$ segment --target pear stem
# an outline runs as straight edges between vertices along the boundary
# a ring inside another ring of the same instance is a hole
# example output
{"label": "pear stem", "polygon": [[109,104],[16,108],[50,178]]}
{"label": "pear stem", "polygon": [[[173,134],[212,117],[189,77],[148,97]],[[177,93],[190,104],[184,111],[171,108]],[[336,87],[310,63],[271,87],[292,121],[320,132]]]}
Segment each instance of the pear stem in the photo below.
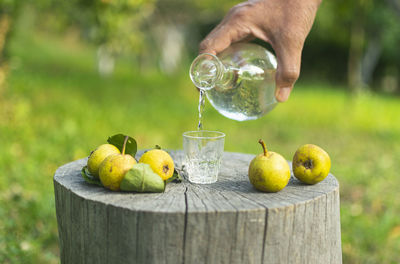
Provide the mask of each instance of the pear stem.
{"label": "pear stem", "polygon": [[265,143],[261,138],[258,142],[261,144],[264,152],[264,156],[267,156],[268,149],[266,147]]}
{"label": "pear stem", "polygon": [[123,144],[122,155],[126,154],[125,153],[126,147],[127,142],[129,138],[129,136],[125,136],[124,143]]}

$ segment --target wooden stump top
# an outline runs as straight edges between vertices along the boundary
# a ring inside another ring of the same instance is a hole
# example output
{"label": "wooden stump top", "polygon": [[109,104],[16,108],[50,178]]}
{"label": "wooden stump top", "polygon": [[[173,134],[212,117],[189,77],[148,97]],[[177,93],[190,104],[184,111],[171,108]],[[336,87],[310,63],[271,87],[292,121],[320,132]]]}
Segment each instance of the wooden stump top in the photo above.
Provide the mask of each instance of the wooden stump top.
{"label": "wooden stump top", "polygon": [[[76,195],[84,199],[130,210],[149,212],[179,213],[202,212],[231,212],[288,207],[302,203],[306,203],[325,196],[330,193],[338,190],[338,180],[330,173],[325,180],[315,185],[305,185],[292,176],[288,185],[281,191],[277,193],[262,193],[253,188],[248,179],[248,166],[255,155],[225,152],[217,182],[212,184],[193,184],[185,180],[180,183],[172,183],[168,184],[164,193],[143,194],[119,192],[113,192],[97,186],[87,184],[81,176],[81,170],[88,160],[82,159],[66,164],[58,169],[54,177],[55,184],[59,184]],[[170,151],[178,168],[182,167],[183,151]],[[137,154],[137,160],[143,151]]]}
{"label": "wooden stump top", "polygon": [[[330,173],[325,180],[315,185],[304,185],[292,176],[287,187],[277,193],[263,193],[254,189],[248,179],[248,167],[254,155],[234,153],[224,153],[218,181],[207,185],[192,184],[185,180],[181,183],[169,183],[164,193],[145,194],[113,192],[97,186],[87,184],[81,177],[81,170],[88,159],[77,160],[61,167],[56,171],[54,178],[54,186],[61,255],[61,263],[94,263],[99,264],[118,263],[182,263],[189,264],[206,263],[210,264],[275,263],[301,263],[314,264],[325,263],[338,264],[342,263],[338,182]],[[178,168],[182,166],[183,155],[182,151],[170,151]]]}

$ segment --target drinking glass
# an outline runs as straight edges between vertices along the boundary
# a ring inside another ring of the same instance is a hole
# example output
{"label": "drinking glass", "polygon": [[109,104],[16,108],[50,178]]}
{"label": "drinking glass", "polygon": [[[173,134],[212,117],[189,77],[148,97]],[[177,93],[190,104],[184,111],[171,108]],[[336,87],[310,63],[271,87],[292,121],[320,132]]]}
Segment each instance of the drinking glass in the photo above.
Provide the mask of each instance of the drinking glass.
{"label": "drinking glass", "polygon": [[224,149],[224,144],[225,134],[221,132],[215,131],[200,130],[198,131],[189,131],[183,133],[183,138],[184,162],[186,173],[187,171],[188,180],[193,183],[203,184],[207,184],[216,182],[218,178],[218,174]]}

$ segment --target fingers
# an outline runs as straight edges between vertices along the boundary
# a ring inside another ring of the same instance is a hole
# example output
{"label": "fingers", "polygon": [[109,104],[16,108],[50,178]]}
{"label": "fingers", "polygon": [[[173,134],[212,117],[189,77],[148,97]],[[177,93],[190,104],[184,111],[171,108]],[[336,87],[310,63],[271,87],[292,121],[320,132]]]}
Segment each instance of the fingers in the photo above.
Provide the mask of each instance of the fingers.
{"label": "fingers", "polygon": [[275,49],[278,61],[278,65],[276,75],[276,88],[275,95],[276,99],[280,102],[285,102],[289,97],[294,85],[298,78],[300,73],[301,55],[302,47],[292,47],[286,48],[285,47],[281,48]]}
{"label": "fingers", "polygon": [[215,55],[219,53],[228,47],[234,42],[241,41],[252,37],[248,19],[249,15],[249,10],[243,3],[233,7],[225,17],[221,23],[209,33],[206,37],[200,44],[199,49],[199,53],[210,53]]}
{"label": "fingers", "polygon": [[[277,56],[278,64],[276,75],[276,86],[275,97],[280,102],[286,101],[289,97],[294,85],[298,78],[300,72],[301,54],[305,38],[308,33],[310,26],[302,27],[294,26],[299,24],[298,20],[298,16],[293,15],[297,9],[297,5],[289,10],[293,10],[283,16],[283,8],[278,4],[284,2],[264,1],[247,1],[233,7],[222,21],[200,44],[200,53],[210,53],[216,55],[235,42],[246,40],[249,38],[256,37],[270,43],[275,51]],[[270,12],[267,10],[274,10],[277,12]],[[303,3],[300,1],[294,1],[297,3]],[[265,18],[270,16],[270,20]]]}

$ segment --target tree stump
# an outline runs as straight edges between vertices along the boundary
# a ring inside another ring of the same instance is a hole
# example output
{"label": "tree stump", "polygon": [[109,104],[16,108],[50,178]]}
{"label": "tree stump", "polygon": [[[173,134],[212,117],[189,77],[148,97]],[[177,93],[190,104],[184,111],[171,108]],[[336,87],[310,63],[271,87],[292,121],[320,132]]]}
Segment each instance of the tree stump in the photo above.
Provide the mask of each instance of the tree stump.
{"label": "tree stump", "polygon": [[[339,184],[331,173],[325,180],[315,185],[305,185],[292,176],[287,187],[278,193],[262,193],[255,190],[249,182],[247,174],[249,164],[254,155],[234,153],[224,153],[218,182],[206,185],[192,184],[185,180],[181,183],[169,183],[164,193],[143,194],[112,192],[100,187],[87,184],[82,178],[80,172],[88,159],[83,159],[66,164],[57,170],[54,177],[54,185],[61,257],[61,263],[107,263],[111,264],[126,263],[208,263],[239,263],[297,263],[312,264],[342,263],[339,198]],[[182,165],[183,153],[179,151],[170,151],[177,167]]]}

